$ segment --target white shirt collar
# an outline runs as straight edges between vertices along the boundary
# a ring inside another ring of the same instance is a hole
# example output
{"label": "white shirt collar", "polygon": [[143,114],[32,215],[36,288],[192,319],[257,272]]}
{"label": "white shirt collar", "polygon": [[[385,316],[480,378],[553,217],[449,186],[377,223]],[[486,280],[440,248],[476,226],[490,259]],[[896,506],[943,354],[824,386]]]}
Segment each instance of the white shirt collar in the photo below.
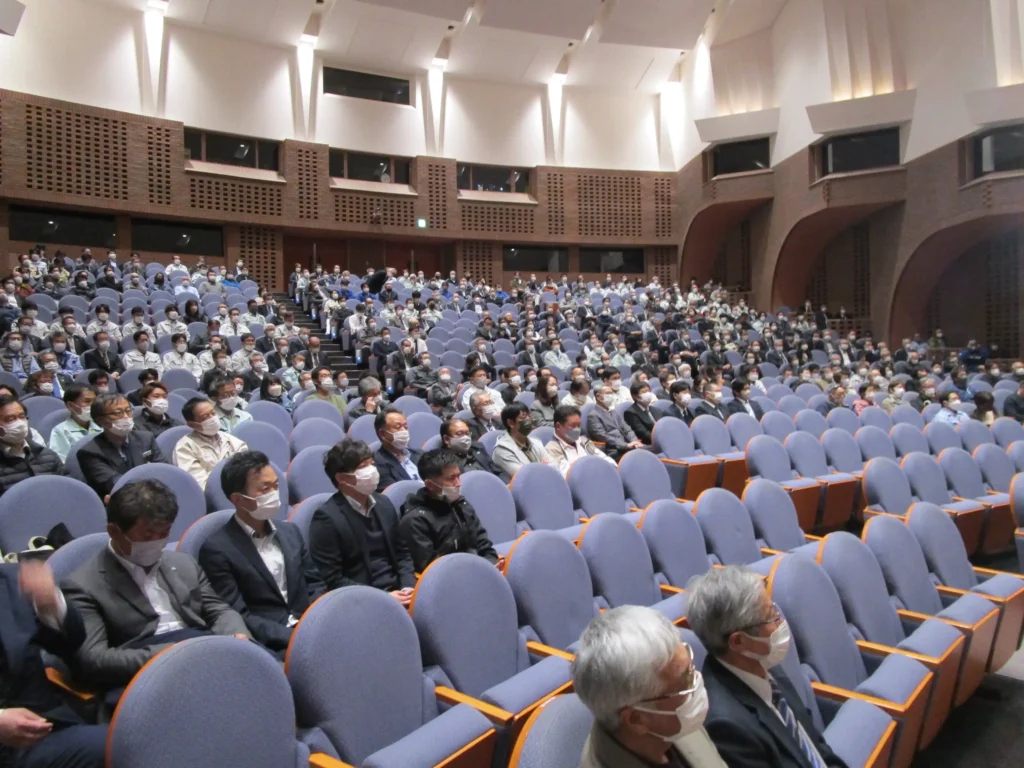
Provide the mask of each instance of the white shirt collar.
{"label": "white shirt collar", "polygon": [[770,681],[765,677],[761,677],[742,670],[718,658],[718,662],[737,677],[765,702],[769,707],[773,707],[772,700],[772,690]]}
{"label": "white shirt collar", "polygon": [[249,538],[254,539],[273,539],[276,534],[277,530],[271,521],[266,521],[267,525],[269,528],[269,532],[261,536],[258,536],[256,531],[243,521],[241,519],[237,514],[234,517],[235,522],[239,525]]}
{"label": "white shirt collar", "polygon": [[108,541],[108,549],[120,563],[128,572],[136,582],[146,579],[155,572],[157,564],[159,566],[159,560],[148,572],[142,567],[132,562],[121,555],[113,548],[112,541]]}
{"label": "white shirt collar", "polygon": [[372,494],[368,495],[365,506],[353,497],[343,493],[343,496],[354,509],[365,517],[369,517],[370,513],[375,505],[376,502]]}

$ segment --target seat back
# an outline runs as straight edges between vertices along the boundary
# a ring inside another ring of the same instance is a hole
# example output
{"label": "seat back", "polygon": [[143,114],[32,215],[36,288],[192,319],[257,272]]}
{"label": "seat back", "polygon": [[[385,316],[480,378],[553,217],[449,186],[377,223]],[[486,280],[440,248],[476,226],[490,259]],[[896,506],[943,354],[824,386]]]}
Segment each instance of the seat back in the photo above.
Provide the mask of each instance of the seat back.
{"label": "seat back", "polygon": [[930,579],[927,565],[922,551],[914,535],[902,519],[890,516],[881,515],[867,519],[861,534],[861,538],[874,555],[883,573],[890,598],[895,607],[932,615],[940,612],[943,606],[937,591]]}
{"label": "seat back", "polygon": [[258,768],[298,768],[309,761],[308,749],[295,739],[295,707],[288,682],[278,662],[260,646],[228,637],[211,636],[195,638],[173,645],[150,660],[125,689],[108,727],[106,764],[111,768],[137,768],[144,765],[159,768],[211,765],[222,761],[229,752],[233,763]]}
{"label": "seat back", "polygon": [[831,428],[836,428],[844,430],[853,436],[861,426],[860,418],[849,408],[843,407],[831,409],[825,419]]}
{"label": "seat back", "polygon": [[431,684],[424,677],[417,631],[409,612],[386,592],[362,585],[339,588],[320,597],[305,613],[293,631],[284,667],[296,701],[298,727],[322,729],[343,760],[357,766],[369,755],[402,739],[438,714]]}
{"label": "seat back", "polygon": [[697,455],[694,439],[690,429],[682,419],[672,418],[662,418],[656,422],[652,432],[652,446],[655,452],[664,454],[667,458],[680,459]]}
{"label": "seat back", "polygon": [[804,534],[799,525],[796,509],[789,494],[776,482],[765,479],[757,479],[750,482],[743,491],[742,501],[750,517],[758,545],[786,552],[807,543]]}
{"label": "seat back", "polygon": [[640,517],[639,528],[649,550],[655,572],[670,585],[685,588],[692,578],[705,572],[711,567],[700,526],[696,519],[683,504],[670,500],[662,500],[651,503]]}
{"label": "seat back", "polygon": [[812,478],[824,476],[830,474],[825,453],[818,439],[811,433],[801,431],[793,433],[786,438],[784,445],[789,456],[792,467],[799,475]]}
{"label": "seat back", "polygon": [[888,430],[873,426],[864,426],[854,435],[865,462],[875,458],[886,458],[895,461],[897,457],[892,441],[889,437]]}
{"label": "seat back", "polygon": [[53,573],[54,579],[58,584],[69,576],[78,568],[102,549],[107,546],[110,540],[106,532],[100,533],[91,533],[74,539],[53,552],[47,560],[47,564]]}
{"label": "seat back", "polygon": [[956,426],[956,431],[962,443],[964,449],[972,453],[979,445],[986,444],[995,444],[996,441],[991,429],[978,420],[970,419]]}
{"label": "seat back", "polygon": [[[911,490],[916,499],[941,505],[951,501],[951,494],[949,488],[949,482],[943,470],[934,457],[918,453],[913,453],[903,458],[900,463],[901,468],[904,472],[910,484]],[[978,477],[980,486],[980,471]]]}
{"label": "seat back", "polygon": [[1009,493],[1010,484],[1016,471],[1012,461],[1001,446],[992,444],[981,444],[974,450],[973,457],[980,468],[985,485],[991,490],[1002,493]]}
{"label": "seat back", "polygon": [[806,408],[806,400],[796,395],[791,394],[781,398],[778,402],[779,411],[791,419],[793,419],[799,411]]}
{"label": "seat back", "polygon": [[191,524],[178,541],[175,550],[187,554],[196,559],[202,546],[210,535],[224,526],[234,514],[234,509],[223,509],[203,516]]}
{"label": "seat back", "polygon": [[324,469],[323,459],[330,446],[311,446],[300,451],[288,466],[287,475],[287,484],[290,503],[295,504],[313,495],[322,493],[333,494],[336,490]]}
{"label": "seat back", "polygon": [[788,435],[797,430],[791,416],[779,411],[768,412],[763,415],[760,423],[764,434],[773,438],[781,442]]}
{"label": "seat back", "polygon": [[532,631],[543,644],[564,650],[575,644],[596,613],[593,597],[593,587],[585,558],[578,548],[567,538],[551,531],[537,531],[516,541],[506,557],[506,575],[518,608],[519,622],[528,634]]}
{"label": "seat back", "polygon": [[320,493],[305,498],[301,502],[290,507],[289,514],[287,519],[298,528],[304,540],[308,546],[310,540],[309,529],[314,512],[334,494]]}
{"label": "seat back", "polygon": [[793,395],[793,391],[787,386],[781,384],[777,384],[769,387],[766,391],[766,396],[772,399],[777,404],[785,397]]}
{"label": "seat back", "polygon": [[35,536],[45,536],[57,523],[64,523],[73,537],[105,532],[107,521],[105,507],[92,489],[77,479],[54,475],[28,477],[12,486],[0,497],[0,553],[16,553],[28,548],[29,539]]}
{"label": "seat back", "polygon": [[232,434],[246,443],[249,450],[261,451],[277,466],[286,467],[291,458],[287,437],[272,425],[253,420],[240,424],[233,430]]}
{"label": "seat back", "polygon": [[270,424],[278,428],[286,438],[290,435],[293,426],[292,417],[284,407],[278,404],[264,401],[257,401],[249,404],[246,410],[255,421]]}
{"label": "seat back", "polygon": [[909,423],[896,423],[889,435],[897,456],[902,457],[914,452],[929,454],[930,450],[927,439],[919,428]]}
{"label": "seat back", "polygon": [[650,554],[643,537],[638,529],[623,516],[606,513],[592,518],[584,527],[580,537],[579,547],[587,563],[590,573],[595,597],[602,598],[609,608],[624,605],[652,605],[661,599],[660,591],[657,586]]}
{"label": "seat back", "polygon": [[841,531],[829,534],[820,542],[815,559],[825,570],[836,589],[841,601],[851,635],[856,640],[864,640],[894,647],[904,640],[906,635],[896,610],[890,600],[882,570],[869,548],[857,537],[850,533]]}
{"label": "seat back", "polygon": [[[675,499],[668,471],[662,463],[652,452],[644,450],[634,450],[625,454],[619,461],[619,474],[627,497],[633,500],[637,507],[645,507],[653,501],[661,499]],[[670,419],[662,419],[659,423]]]}
{"label": "seat back", "polygon": [[881,408],[877,406],[870,406],[862,411],[860,415],[862,425],[876,427],[887,434],[893,425],[893,421],[889,415]]}
{"label": "seat back", "polygon": [[289,440],[291,455],[296,455],[303,450],[312,446],[330,447],[344,439],[344,430],[332,421],[317,417],[313,417],[305,420],[294,426]]}
{"label": "seat back", "polygon": [[307,418],[315,417],[324,418],[334,422],[340,427],[344,428],[344,419],[340,411],[331,403],[324,400],[311,400],[307,399],[296,407],[292,415],[292,420],[296,424]]}
{"label": "seat back", "polygon": [[797,430],[807,433],[813,436],[816,440],[829,428],[826,420],[821,414],[816,411],[804,408],[797,413],[794,419],[794,424]]}
{"label": "seat back", "polygon": [[410,440],[409,445],[416,449],[420,449],[431,437],[438,436],[441,423],[441,419],[429,411],[429,407],[424,401],[414,398],[428,409],[426,412],[407,412],[408,429],[410,434]]}
{"label": "seat back", "polygon": [[417,413],[424,413],[431,414],[430,407],[424,399],[410,395],[402,395],[395,400],[393,405],[408,417]]}
{"label": "seat back", "polygon": [[750,516],[742,502],[732,492],[719,488],[712,488],[704,491],[698,496],[693,512],[700,526],[708,553],[724,565],[747,565],[762,559],[762,554],[758,546]]}
{"label": "seat back", "polygon": [[793,638],[803,665],[810,670],[812,677],[827,684],[854,691],[867,676],[863,661],[849,632],[839,595],[823,568],[810,557],[790,556],[779,558],[773,565],[768,582],[769,593],[789,623]]}
{"label": "seat back", "polygon": [[558,470],[551,465],[531,463],[523,466],[518,470],[512,480],[510,488],[515,504],[518,519],[524,522],[532,530],[556,530],[572,526],[578,521],[574,511],[572,497],[568,487]]}
{"label": "seat back", "polygon": [[516,604],[511,587],[503,575],[486,560],[474,554],[456,553],[433,560],[419,579],[409,611],[416,627],[425,666],[437,666],[459,692],[478,697],[492,687],[509,679],[530,664],[524,640],[519,633]]}
{"label": "seat back", "polygon": [[793,479],[793,472],[787,452],[783,445],[776,439],[767,435],[762,435],[754,438],[748,442],[745,453],[747,464],[751,477],[762,477],[779,482],[784,482]]}
{"label": "seat back", "polygon": [[971,499],[981,498],[987,494],[981,470],[974,458],[966,451],[960,448],[949,448],[942,451],[936,460],[945,476],[948,487],[954,495]]}
{"label": "seat back", "polygon": [[827,464],[838,472],[859,472],[863,467],[863,459],[860,449],[851,433],[842,428],[834,427],[826,431],[820,438],[820,442],[825,452]]}
{"label": "seat back", "polygon": [[707,415],[702,415],[694,419],[691,426],[691,430],[696,445],[704,454],[711,455],[732,452],[733,448],[729,432],[724,423],[715,417]]}
{"label": "seat back", "polygon": [[941,422],[932,421],[931,423],[927,424],[924,430],[924,434],[928,442],[932,454],[937,456],[944,448],[962,447],[962,442],[956,431],[951,425]]}
{"label": "seat back", "polygon": [[461,479],[463,495],[474,509],[483,527],[492,543],[498,544],[514,540],[517,534],[516,525],[516,506],[512,495],[506,485],[496,476],[484,471],[472,471],[464,474]]}
{"label": "seat back", "polygon": [[608,461],[598,456],[585,456],[572,464],[566,477],[572,498],[574,507],[583,511],[588,517],[605,512],[623,513],[627,511],[625,493],[618,472],[613,470]]}
{"label": "seat back", "polygon": [[803,383],[798,385],[794,393],[798,397],[802,398],[805,402],[816,396],[820,395],[822,391],[819,387],[814,384],[807,383]]}
{"label": "seat back", "polygon": [[862,480],[864,503],[868,506],[876,507],[882,511],[896,515],[903,515],[913,502],[913,493],[907,476],[895,461],[884,458],[875,458],[864,465],[864,472]]}
{"label": "seat back", "polygon": [[593,716],[575,694],[564,694],[552,698],[540,705],[527,721],[520,733],[508,768],[578,768],[580,758],[594,721]]}
{"label": "seat back", "polygon": [[752,416],[746,413],[737,413],[730,416],[726,423],[732,444],[736,446],[738,450],[744,450],[747,443],[750,439],[763,433],[760,423]]}
{"label": "seat back", "polygon": [[902,404],[895,407],[890,415],[894,426],[903,425],[908,425],[914,427],[920,433],[924,428],[925,422],[922,416],[912,405]]}
{"label": "seat back", "polygon": [[913,505],[907,514],[906,525],[917,540],[934,583],[968,591],[978,584],[978,579],[968,558],[962,538],[950,516],[936,505],[924,501]]}
{"label": "seat back", "polygon": [[417,480],[401,480],[393,483],[383,489],[382,493],[391,502],[395,509],[400,511],[410,495],[414,494],[424,487],[423,481]]}
{"label": "seat back", "polygon": [[1024,472],[1024,441],[1016,441],[1007,448],[1007,455],[1013,462],[1018,473],[1019,472]]}
{"label": "seat back", "polygon": [[995,420],[991,427],[992,434],[998,445],[1005,449],[1009,447],[1014,441],[1024,441],[1024,426],[1015,419],[1006,417],[1000,417]]}

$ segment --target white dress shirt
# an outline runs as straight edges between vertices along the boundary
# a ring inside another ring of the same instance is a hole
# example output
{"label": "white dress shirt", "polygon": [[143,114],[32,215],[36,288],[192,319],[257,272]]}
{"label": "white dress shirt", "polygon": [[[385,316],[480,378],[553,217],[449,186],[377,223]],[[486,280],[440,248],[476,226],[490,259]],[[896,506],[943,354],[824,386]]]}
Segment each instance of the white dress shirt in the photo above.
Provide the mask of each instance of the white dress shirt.
{"label": "white dress shirt", "polygon": [[168,594],[157,577],[159,570],[157,566],[152,567],[148,572],[143,568],[131,562],[120,555],[115,551],[112,544],[107,543],[110,550],[132,578],[153,609],[158,617],[158,625],[154,635],[159,635],[185,628],[185,624],[175,610]]}
{"label": "white dress shirt", "polygon": [[[283,552],[276,538],[276,529],[271,522],[267,521],[270,532],[261,536],[256,535],[256,531],[246,524],[236,515],[234,519],[251,541],[260,557],[273,579],[286,603],[288,600],[286,564]],[[294,626],[299,620],[290,614],[287,626]]]}

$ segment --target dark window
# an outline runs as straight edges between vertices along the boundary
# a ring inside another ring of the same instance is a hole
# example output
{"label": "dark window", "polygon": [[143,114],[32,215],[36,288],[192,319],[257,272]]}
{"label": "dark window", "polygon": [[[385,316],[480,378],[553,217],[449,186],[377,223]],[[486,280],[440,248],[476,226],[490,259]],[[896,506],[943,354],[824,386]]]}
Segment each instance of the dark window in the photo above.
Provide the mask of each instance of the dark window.
{"label": "dark window", "polygon": [[9,238],[14,241],[25,241],[33,243],[49,243],[87,247],[112,248],[117,247],[116,234],[116,224],[113,216],[109,216],[9,205]]}
{"label": "dark window", "polygon": [[396,158],[393,162],[394,171],[393,174],[393,182],[401,184],[410,184],[410,176],[411,160]]}
{"label": "dark window", "polygon": [[216,163],[275,171],[279,170],[279,158],[280,142],[214,133],[185,128],[185,143],[190,159]]}
{"label": "dark window", "polygon": [[506,167],[460,164],[457,167],[457,185],[459,189],[478,191],[505,192],[514,192],[529,193],[529,171],[525,169],[515,169]]}
{"label": "dark window", "polygon": [[[388,183],[392,182],[390,169],[391,161],[389,157],[349,152],[348,157],[347,179],[379,182],[384,181]],[[383,178],[386,173],[388,178]]]}
{"label": "dark window", "polygon": [[867,133],[838,136],[827,140],[821,146],[821,176],[900,165],[900,133],[898,128],[891,128]]}
{"label": "dark window", "polygon": [[529,271],[543,273],[564,273],[568,271],[568,249],[536,247],[504,246],[503,251],[503,270],[508,271]]}
{"label": "dark window", "polygon": [[406,105],[410,105],[410,84],[408,80],[334,68],[324,66],[323,71],[323,93]]}
{"label": "dark window", "polygon": [[996,128],[973,138],[974,175],[975,179],[994,172],[1017,171],[1024,171],[1024,124]]}
{"label": "dark window", "polygon": [[618,249],[580,248],[580,272],[644,274],[645,270],[644,265],[644,255],[642,249]]}
{"label": "dark window", "polygon": [[142,219],[133,219],[131,223],[133,250],[208,256],[223,256],[223,237],[222,228],[218,226]]}
{"label": "dark window", "polygon": [[716,145],[713,150],[713,175],[716,176],[756,171],[770,168],[770,142],[768,138],[762,138],[746,141],[734,142]]}
{"label": "dark window", "polygon": [[329,149],[329,173],[331,177],[341,178],[345,178],[345,151],[338,149]]}

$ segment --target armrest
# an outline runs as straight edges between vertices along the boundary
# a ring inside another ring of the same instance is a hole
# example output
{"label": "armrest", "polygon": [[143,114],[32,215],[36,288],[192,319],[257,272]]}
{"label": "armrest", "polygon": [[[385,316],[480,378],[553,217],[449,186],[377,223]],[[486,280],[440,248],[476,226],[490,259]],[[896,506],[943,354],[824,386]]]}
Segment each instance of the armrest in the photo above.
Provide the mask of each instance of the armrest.
{"label": "armrest", "polygon": [[815,542],[819,542],[823,540],[822,536],[804,533],[805,539],[808,543]]}
{"label": "armrest", "polygon": [[784,553],[786,552],[765,547],[761,547],[760,550],[764,556],[769,557],[777,555],[783,555],[788,553]]}
{"label": "armrest", "polygon": [[[976,574],[990,576],[1009,575],[1024,579],[1021,574],[1017,574],[986,568],[976,566],[972,566],[972,568]],[[1024,587],[1024,580],[1020,586]]]}
{"label": "armrest", "polygon": [[687,590],[684,589],[665,584],[659,584],[659,587],[662,593],[667,596],[672,595],[683,593]]}
{"label": "armrest", "polygon": [[643,508],[635,507],[630,507],[630,512],[643,512],[644,510]]}
{"label": "armrest", "polygon": [[355,767],[322,753],[311,754],[309,764],[311,768],[353,768]]}
{"label": "armrest", "polygon": [[527,641],[527,650],[532,653],[538,656],[545,657],[555,656],[561,658],[571,661],[575,658],[574,654],[569,653],[559,649],[534,641]]}
{"label": "armrest", "polygon": [[830,700],[841,702],[849,700],[858,700],[875,705],[891,716],[900,717],[906,713],[905,707],[886,700],[818,682],[811,681],[811,686],[814,693]]}
{"label": "armrest", "polygon": [[969,594],[971,594],[967,591],[956,588],[943,585],[936,585],[936,588],[939,593],[944,595],[957,597]]}
{"label": "armrest", "polygon": [[468,704],[496,724],[507,727],[514,721],[515,715],[500,708],[454,690],[445,686],[435,686],[435,695],[441,702],[452,705],[461,704]]}
{"label": "armrest", "polygon": [[84,701],[88,701],[95,698],[95,694],[91,692],[76,689],[67,682],[60,671],[56,668],[49,667],[45,669],[46,678],[53,684]]}
{"label": "armrest", "polygon": [[917,621],[922,622],[929,619],[937,619],[966,633],[973,632],[974,626],[947,617],[935,616],[920,613],[901,609],[897,609],[898,616],[902,619],[906,619],[910,621]]}
{"label": "armrest", "polygon": [[680,503],[695,503],[695,501],[693,500],[688,499],[679,497],[676,497],[676,501]]}
{"label": "armrest", "polygon": [[918,661],[930,668],[936,667],[939,660],[934,657],[920,654],[916,652],[871,642],[858,640],[856,644],[859,649],[864,652],[876,655],[887,656],[896,654],[910,658]]}

